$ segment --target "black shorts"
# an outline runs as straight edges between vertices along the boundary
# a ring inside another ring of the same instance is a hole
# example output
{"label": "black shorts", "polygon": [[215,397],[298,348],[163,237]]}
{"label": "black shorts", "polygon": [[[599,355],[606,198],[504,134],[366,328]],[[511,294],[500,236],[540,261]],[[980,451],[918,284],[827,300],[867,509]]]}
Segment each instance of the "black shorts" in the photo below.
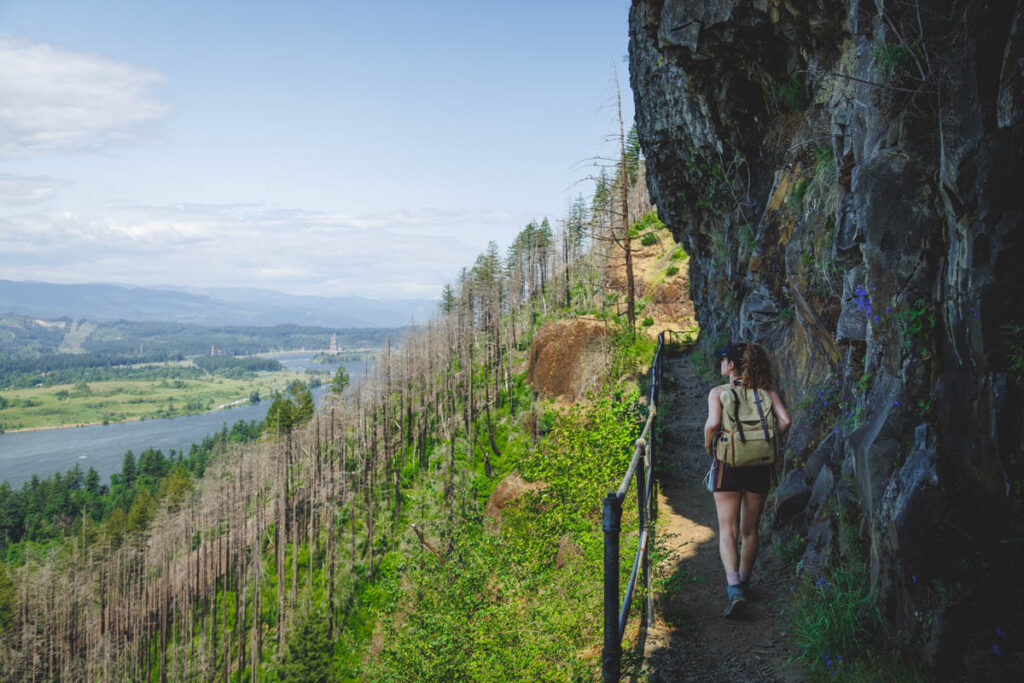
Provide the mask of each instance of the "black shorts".
{"label": "black shorts", "polygon": [[768,494],[774,465],[765,465],[749,467],[732,467],[716,459],[715,458],[712,471],[712,478],[713,492],[739,492],[748,491],[755,494],[764,495]]}

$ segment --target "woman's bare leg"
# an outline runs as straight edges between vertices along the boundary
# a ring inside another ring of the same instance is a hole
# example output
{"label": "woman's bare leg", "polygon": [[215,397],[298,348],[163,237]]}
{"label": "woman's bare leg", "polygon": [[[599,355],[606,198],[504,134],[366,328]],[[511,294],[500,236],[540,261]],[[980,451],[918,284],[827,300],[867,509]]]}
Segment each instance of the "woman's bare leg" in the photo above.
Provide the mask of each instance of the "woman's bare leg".
{"label": "woman's bare leg", "polygon": [[765,500],[766,496],[747,491],[742,494],[742,512],[740,518],[740,534],[742,539],[741,552],[739,564],[739,571],[742,576],[747,577],[751,575],[753,566],[758,552],[758,522]]}
{"label": "woman's bare leg", "polygon": [[714,497],[719,525],[719,548],[722,563],[727,575],[739,573],[739,555],[737,547],[737,540],[740,530],[740,506],[742,497],[740,492],[714,492]]}

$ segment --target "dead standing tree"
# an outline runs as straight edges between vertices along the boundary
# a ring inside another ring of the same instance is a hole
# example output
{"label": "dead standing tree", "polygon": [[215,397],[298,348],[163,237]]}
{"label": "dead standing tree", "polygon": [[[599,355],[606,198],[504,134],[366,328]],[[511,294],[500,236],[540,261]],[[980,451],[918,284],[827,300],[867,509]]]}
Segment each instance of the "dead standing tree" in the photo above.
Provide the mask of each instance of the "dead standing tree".
{"label": "dead standing tree", "polygon": [[[597,257],[611,266],[619,261],[612,253],[620,252],[624,269],[627,324],[631,334],[635,334],[636,324],[636,290],[633,259],[632,228],[639,218],[653,208],[647,196],[642,160],[634,127],[627,134],[622,113],[620,88],[616,77],[616,98],[618,133],[608,139],[617,142],[617,157],[596,157],[591,161],[600,168],[600,173],[593,177],[596,184],[591,211],[591,236],[595,243],[606,245],[607,249]],[[614,175],[609,179],[608,169],[614,169]]]}

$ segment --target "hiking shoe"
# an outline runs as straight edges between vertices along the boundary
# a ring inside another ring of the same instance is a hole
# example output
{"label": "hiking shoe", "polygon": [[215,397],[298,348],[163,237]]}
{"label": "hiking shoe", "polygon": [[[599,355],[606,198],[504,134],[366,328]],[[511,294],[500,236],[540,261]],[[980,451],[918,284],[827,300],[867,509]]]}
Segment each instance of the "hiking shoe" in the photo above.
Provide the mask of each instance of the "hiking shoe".
{"label": "hiking shoe", "polygon": [[750,581],[749,579],[745,581],[741,581],[739,585],[743,596],[745,600],[751,600],[750,585]]}
{"label": "hiking shoe", "polygon": [[723,614],[723,618],[730,618],[738,616],[742,611],[746,601],[740,586],[728,585],[727,592],[728,604]]}

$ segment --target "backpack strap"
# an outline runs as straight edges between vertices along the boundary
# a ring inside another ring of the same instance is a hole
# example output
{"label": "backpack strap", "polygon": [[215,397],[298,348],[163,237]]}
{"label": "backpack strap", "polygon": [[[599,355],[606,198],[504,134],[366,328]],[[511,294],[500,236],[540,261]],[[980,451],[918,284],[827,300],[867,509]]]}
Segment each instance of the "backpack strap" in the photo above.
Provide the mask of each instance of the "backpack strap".
{"label": "backpack strap", "polygon": [[745,434],[744,433],[742,423],[739,417],[738,409],[739,399],[735,389],[729,389],[733,397],[733,408],[734,414],[733,419],[739,435],[739,437],[742,443],[746,442]]}
{"label": "backpack strap", "polygon": [[762,402],[760,396],[760,389],[754,389],[755,397],[754,395],[755,401],[765,438],[766,442],[770,440],[766,419],[763,409]]}

